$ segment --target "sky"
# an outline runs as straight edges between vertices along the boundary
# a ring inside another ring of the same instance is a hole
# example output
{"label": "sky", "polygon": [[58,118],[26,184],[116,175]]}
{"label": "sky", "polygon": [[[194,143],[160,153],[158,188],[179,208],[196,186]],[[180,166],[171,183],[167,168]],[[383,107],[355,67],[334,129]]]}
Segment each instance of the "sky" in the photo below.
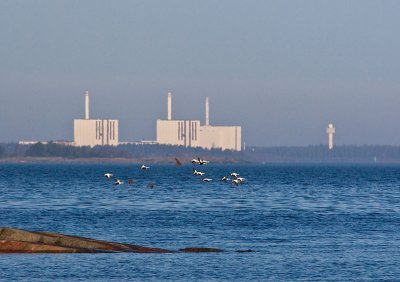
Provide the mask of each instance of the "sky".
{"label": "sky", "polygon": [[121,0],[117,1],[91,0],[40,0],[36,1],[2,0],[0,6],[0,142],[12,142],[22,140],[73,140],[73,119],[84,118],[84,92],[90,91],[91,118],[119,119],[119,141],[155,140],[156,119],[165,119],[167,114],[167,92],[172,91],[173,119],[197,119],[204,123],[204,102],[207,95],[210,100],[210,124],[215,125],[242,125],[242,138],[246,145],[265,146],[303,146],[327,143],[326,128],[330,121],[336,126],[335,143],[339,145],[362,145],[367,144],[400,145],[400,37],[398,37],[400,1],[338,0],[293,1],[289,0],[268,1],[210,0],[195,1],[181,0]]}

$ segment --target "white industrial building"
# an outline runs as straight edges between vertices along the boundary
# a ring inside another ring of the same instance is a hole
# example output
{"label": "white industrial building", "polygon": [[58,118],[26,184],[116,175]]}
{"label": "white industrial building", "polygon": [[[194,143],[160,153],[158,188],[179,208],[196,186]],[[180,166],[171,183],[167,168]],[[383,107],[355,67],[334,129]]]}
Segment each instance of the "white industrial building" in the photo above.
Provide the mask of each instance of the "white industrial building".
{"label": "white industrial building", "polygon": [[205,125],[202,127],[199,120],[172,120],[172,100],[171,93],[168,93],[168,111],[167,120],[157,120],[157,141],[159,144],[174,145],[179,145],[189,147],[199,147],[207,149],[215,148],[216,149],[241,151],[241,126],[211,126],[209,122],[209,105],[208,96],[206,99],[206,110]]}
{"label": "white industrial building", "polygon": [[86,90],[85,99],[85,119],[74,119],[74,146],[88,146],[93,147],[99,145],[105,145],[118,146],[118,120],[89,119],[89,94]]}

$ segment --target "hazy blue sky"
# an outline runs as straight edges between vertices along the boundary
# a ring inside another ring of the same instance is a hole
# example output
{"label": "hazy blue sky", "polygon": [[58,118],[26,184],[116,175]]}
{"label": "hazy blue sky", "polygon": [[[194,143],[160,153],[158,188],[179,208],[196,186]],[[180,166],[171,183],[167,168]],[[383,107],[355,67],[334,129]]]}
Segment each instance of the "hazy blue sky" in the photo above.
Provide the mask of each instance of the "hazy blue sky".
{"label": "hazy blue sky", "polygon": [[331,120],[336,126],[335,142],[339,144],[385,144],[400,145],[400,35],[400,1],[335,0],[295,1],[235,1],[231,0],[173,1],[120,1],[58,1],[52,0],[38,1],[1,0],[0,6],[0,141],[73,139],[73,119],[84,117],[84,90],[91,91],[91,116],[95,118],[114,118],[120,120],[120,140],[127,141],[155,138],[156,118],[166,118],[166,92],[173,91],[173,118],[200,119],[204,123],[204,98],[210,96],[210,122],[215,125],[242,125],[244,139],[248,145],[305,145],[326,143],[325,127]]}

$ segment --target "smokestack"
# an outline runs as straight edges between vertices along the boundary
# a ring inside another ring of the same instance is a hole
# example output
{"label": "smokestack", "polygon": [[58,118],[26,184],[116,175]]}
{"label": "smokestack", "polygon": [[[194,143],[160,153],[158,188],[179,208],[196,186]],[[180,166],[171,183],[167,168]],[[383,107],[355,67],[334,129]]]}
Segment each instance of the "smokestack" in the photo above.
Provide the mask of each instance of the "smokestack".
{"label": "smokestack", "polygon": [[167,119],[170,120],[172,119],[172,103],[171,92],[168,92],[168,114]]}
{"label": "smokestack", "polygon": [[85,94],[85,119],[88,120],[89,118],[89,91],[86,91]]}
{"label": "smokestack", "polygon": [[209,126],[209,99],[210,98],[206,97],[205,108],[205,125],[208,126]]}

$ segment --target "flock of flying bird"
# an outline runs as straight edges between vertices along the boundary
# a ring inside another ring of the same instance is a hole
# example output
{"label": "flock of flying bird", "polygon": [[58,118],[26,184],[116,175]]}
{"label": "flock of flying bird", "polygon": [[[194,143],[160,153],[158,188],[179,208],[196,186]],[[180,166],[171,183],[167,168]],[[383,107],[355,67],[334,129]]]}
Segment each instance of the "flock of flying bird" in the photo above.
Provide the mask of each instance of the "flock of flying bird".
{"label": "flock of flying bird", "polygon": [[[237,186],[244,183],[245,182],[245,178],[240,176],[237,172],[232,172],[228,176],[224,176],[219,180],[223,182],[228,182],[230,181],[232,185],[236,185]],[[208,163],[210,162],[200,158],[190,160],[193,165],[205,165],[210,164]],[[197,169],[193,168],[193,175],[198,176],[204,176],[205,172],[198,171]],[[114,186],[123,184],[123,183],[122,179],[114,178]],[[105,173],[104,176],[107,179],[105,180],[109,180],[115,176],[111,173]],[[201,179],[204,182],[209,182],[213,181],[213,179],[206,177],[205,177]],[[141,165],[140,168],[142,170],[146,170],[150,169],[150,167],[145,165]],[[179,159],[175,158],[176,163],[177,167],[182,165]],[[135,180],[131,179],[128,179],[127,182],[130,185],[134,184]],[[152,183],[150,183],[146,186],[149,188],[154,188],[156,184]]]}

